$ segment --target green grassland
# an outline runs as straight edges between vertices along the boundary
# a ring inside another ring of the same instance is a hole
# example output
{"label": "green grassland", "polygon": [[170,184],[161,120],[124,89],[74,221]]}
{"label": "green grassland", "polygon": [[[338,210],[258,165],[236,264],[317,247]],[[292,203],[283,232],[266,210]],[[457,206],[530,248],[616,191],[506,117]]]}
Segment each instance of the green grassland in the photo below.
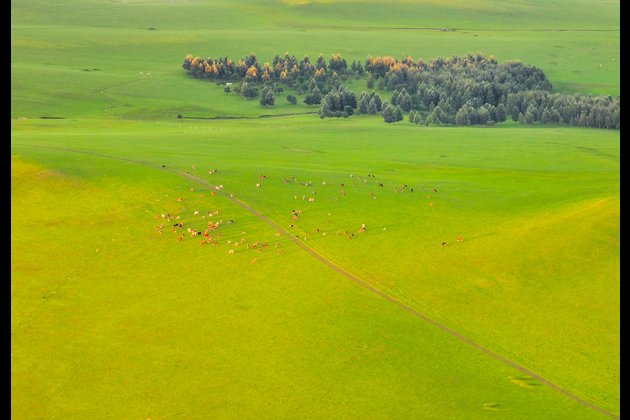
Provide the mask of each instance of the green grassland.
{"label": "green grassland", "polygon": [[[558,91],[613,95],[619,95],[619,61],[620,57],[618,3],[584,2],[579,8],[564,2],[530,2],[527,14],[519,5],[495,7],[497,2],[480,2],[477,11],[428,4],[405,2],[396,7],[375,3],[359,8],[355,3],[320,3],[291,7],[277,2],[191,2],[176,1],[142,2],[86,1],[59,2],[21,2],[12,6],[11,51],[12,117],[34,117],[54,113],[60,115],[142,118],[169,118],[179,113],[196,113],[207,116],[226,115],[259,115],[260,107],[245,107],[237,100],[226,101],[224,92],[212,84],[186,78],[180,64],[186,54],[217,57],[225,55],[238,59],[253,50],[263,62],[287,51],[299,57],[340,52],[349,60],[365,60],[368,54],[430,58],[479,51],[503,61],[518,59],[542,68]],[[390,29],[394,27],[457,28],[454,32],[435,29]],[[268,112],[285,112],[280,106]],[[366,89],[363,80],[357,90]],[[287,103],[282,97],[277,103]]]}
{"label": "green grassland", "polygon": [[[185,54],[240,57],[254,50],[262,62],[286,51],[298,56],[337,52],[350,60],[385,54],[428,58],[481,51],[502,61],[516,59],[542,67],[557,91],[619,95],[619,2],[403,1],[393,7],[385,2],[255,1],[38,1],[12,2],[11,51],[11,284],[12,418],[19,418],[406,418],[459,418],[570,419],[606,417],[415,316],[326,266],[273,227],[208,186],[219,185],[322,256],[403,305],[425,315],[613,415],[620,415],[619,327],[619,131],[521,126],[508,122],[492,128],[420,127],[404,123],[389,125],[374,116],[324,121],[315,115],[256,117],[318,110],[300,103],[293,107],[279,94],[272,109],[227,93],[214,84],[188,78],[180,66]],[[187,226],[203,230],[213,209],[222,220],[220,245],[200,245],[200,239],[156,227],[167,213],[180,215]],[[176,114],[201,117],[247,117],[239,120],[176,120]],[[269,243],[261,252],[234,241]],[[352,81],[351,89],[365,90],[365,81]],[[292,209],[302,210],[298,220],[291,220]]]}

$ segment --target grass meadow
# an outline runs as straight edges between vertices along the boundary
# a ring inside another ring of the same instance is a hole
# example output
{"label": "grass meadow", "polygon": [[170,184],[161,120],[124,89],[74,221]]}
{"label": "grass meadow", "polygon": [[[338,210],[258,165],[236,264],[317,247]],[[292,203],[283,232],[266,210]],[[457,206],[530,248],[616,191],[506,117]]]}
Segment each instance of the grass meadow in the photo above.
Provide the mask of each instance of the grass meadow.
{"label": "grass meadow", "polygon": [[[299,114],[318,110],[300,103],[293,107],[279,94],[272,109],[227,93],[213,83],[188,78],[180,67],[185,54],[240,57],[254,50],[262,63],[285,51],[296,55],[341,52],[348,61],[382,54],[429,58],[480,51],[503,61],[517,59],[543,68],[557,91],[587,94],[620,95],[619,2],[569,1],[401,1],[394,6],[382,1],[81,1],[47,2],[33,0],[11,3],[11,401],[13,418],[426,418],[594,419],[620,416],[619,304],[620,150],[619,131],[517,125],[511,121],[492,127],[418,127],[405,121],[391,125],[375,117],[357,116],[335,120]],[[160,215],[177,215],[187,228],[204,229],[210,220],[221,220],[219,245],[201,245]],[[581,402],[401,308],[400,303],[563,389]],[[354,283],[296,245],[295,240],[398,303]],[[176,119],[177,114],[198,117],[239,117],[243,119]],[[358,92],[366,89],[364,80],[348,85]],[[252,207],[261,218],[229,198]]]}

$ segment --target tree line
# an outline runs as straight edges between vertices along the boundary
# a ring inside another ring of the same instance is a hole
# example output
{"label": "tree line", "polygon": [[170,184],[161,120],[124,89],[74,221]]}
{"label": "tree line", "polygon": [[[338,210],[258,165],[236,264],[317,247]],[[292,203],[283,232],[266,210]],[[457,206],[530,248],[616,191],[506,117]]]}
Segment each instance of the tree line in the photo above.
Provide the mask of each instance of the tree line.
{"label": "tree line", "polygon": [[[410,122],[417,124],[491,125],[509,118],[523,124],[537,123],[615,129],[620,129],[620,97],[576,95],[553,93],[551,84],[541,69],[516,61],[498,63],[494,56],[470,53],[464,56],[438,57],[427,62],[407,56],[399,60],[390,56],[368,57],[364,63],[355,60],[350,64],[337,52],[327,61],[321,53],[313,63],[306,55],[300,60],[287,53],[261,65],[253,52],[235,62],[226,57],[216,59],[185,56],[183,67],[190,76],[211,80],[241,83],[233,89],[247,99],[261,96],[260,103],[264,106],[274,106],[276,93],[283,91],[280,83],[304,95],[304,104],[320,106],[320,118],[347,117],[355,113],[381,115],[386,123],[403,120],[403,113],[408,113]],[[341,83],[349,80],[365,78],[368,88],[392,92],[391,100],[385,103],[375,91],[361,93],[358,97]],[[288,94],[287,100],[294,105],[298,98]]]}

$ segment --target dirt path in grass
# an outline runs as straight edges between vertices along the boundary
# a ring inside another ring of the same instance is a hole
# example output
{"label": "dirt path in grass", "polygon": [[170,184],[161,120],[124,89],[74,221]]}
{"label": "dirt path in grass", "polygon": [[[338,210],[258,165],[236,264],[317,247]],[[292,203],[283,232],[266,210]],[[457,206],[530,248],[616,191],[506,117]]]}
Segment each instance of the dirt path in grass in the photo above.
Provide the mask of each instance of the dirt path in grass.
{"label": "dirt path in grass", "polygon": [[[341,275],[387,300],[415,316],[429,323],[461,341],[510,366],[538,380],[549,387],[584,406],[607,416],[618,419],[619,416],[578,396],[523,366],[509,359],[437,321],[400,300],[375,287],[368,282],[327,258],[295,237],[292,233],[264,215],[245,202],[220,189],[216,193],[251,213],[272,227],[319,261]],[[188,173],[167,167],[163,168],[157,163],[114,156],[82,150],[57,147],[37,146],[13,143],[12,145],[46,149],[83,154],[126,162],[168,172],[185,178],[207,187],[215,192],[215,185]]]}

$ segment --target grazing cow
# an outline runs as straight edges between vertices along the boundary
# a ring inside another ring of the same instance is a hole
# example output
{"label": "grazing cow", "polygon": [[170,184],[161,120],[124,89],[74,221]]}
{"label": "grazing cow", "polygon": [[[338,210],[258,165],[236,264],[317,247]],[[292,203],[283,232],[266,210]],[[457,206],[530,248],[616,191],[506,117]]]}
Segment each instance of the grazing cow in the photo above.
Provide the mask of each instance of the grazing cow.
{"label": "grazing cow", "polygon": [[457,241],[460,242],[464,241],[463,240],[463,238],[461,235],[457,237]]}
{"label": "grazing cow", "polygon": [[446,242],[442,242],[441,246],[443,247],[447,246],[447,243]]}

